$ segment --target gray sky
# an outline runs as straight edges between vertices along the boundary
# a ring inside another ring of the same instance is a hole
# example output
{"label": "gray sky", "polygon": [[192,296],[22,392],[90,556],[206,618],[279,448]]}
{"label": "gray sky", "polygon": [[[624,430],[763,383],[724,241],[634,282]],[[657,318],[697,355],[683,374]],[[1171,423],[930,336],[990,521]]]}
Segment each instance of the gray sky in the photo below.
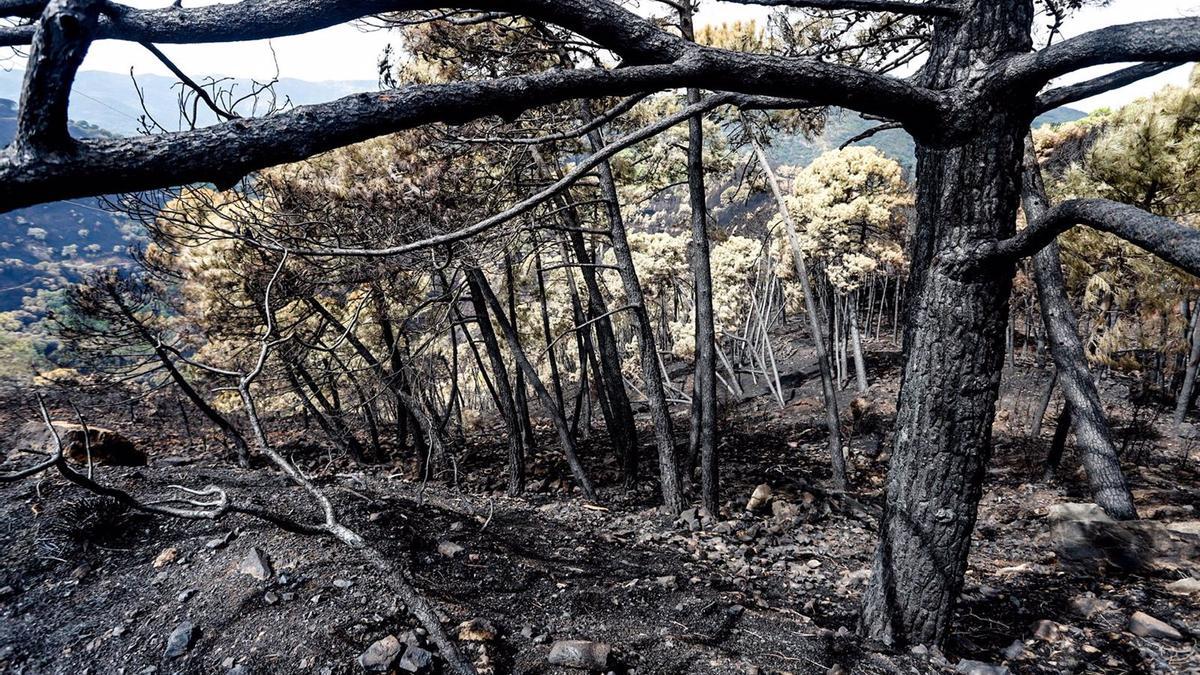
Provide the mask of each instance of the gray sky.
{"label": "gray sky", "polygon": [[[393,37],[384,32],[363,30],[347,25],[308,34],[270,41],[278,57],[280,75],[313,81],[358,79],[375,80],[377,59],[384,47]],[[268,44],[264,41],[220,45],[164,46],[163,50],[194,78],[207,75],[270,78],[275,70]],[[1200,14],[1200,0],[1115,0],[1107,7],[1084,10],[1068,25],[1067,36],[1097,28],[1135,21]],[[103,41],[93,46],[84,65],[85,69],[127,73],[132,66],[139,73],[169,74],[167,70],[139,46],[127,42]],[[1169,82],[1184,83],[1190,67],[1183,67],[1118,92],[1114,92],[1074,105],[1087,110],[1102,106],[1114,106],[1150,92]],[[707,23],[765,17],[766,8],[751,8],[714,0],[706,0],[699,19]],[[168,0],[125,0],[125,4],[143,7],[161,7],[169,4]],[[1083,79],[1107,70],[1102,68],[1070,78]],[[205,4],[190,0],[185,5]]]}

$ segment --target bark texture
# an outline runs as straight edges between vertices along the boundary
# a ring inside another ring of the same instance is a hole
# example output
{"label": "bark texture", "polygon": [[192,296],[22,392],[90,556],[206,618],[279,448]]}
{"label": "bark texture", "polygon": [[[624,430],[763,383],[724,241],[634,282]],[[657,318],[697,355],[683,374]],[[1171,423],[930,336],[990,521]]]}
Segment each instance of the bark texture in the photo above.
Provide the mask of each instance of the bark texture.
{"label": "bark texture", "polygon": [[[868,637],[892,645],[938,643],[945,637],[961,587],[991,445],[991,434],[1003,360],[1013,266],[997,265],[984,274],[966,276],[955,273],[946,258],[1012,233],[1018,205],[1023,139],[1032,116],[1032,96],[1022,109],[1021,101],[997,100],[976,112],[987,119],[969,140],[940,144],[919,139],[917,215],[905,356],[886,500],[871,582],[865,595],[861,627]],[[929,87],[950,88],[972,78],[977,69],[1031,49],[1032,0],[977,1],[964,4],[965,20],[937,19],[930,58],[923,75]]]}

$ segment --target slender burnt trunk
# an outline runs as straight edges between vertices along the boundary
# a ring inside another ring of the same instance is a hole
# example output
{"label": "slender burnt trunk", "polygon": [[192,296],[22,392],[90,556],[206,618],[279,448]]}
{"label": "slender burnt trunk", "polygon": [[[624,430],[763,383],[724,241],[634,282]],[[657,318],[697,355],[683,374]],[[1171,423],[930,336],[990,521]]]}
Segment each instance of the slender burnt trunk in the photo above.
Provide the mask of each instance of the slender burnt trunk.
{"label": "slender burnt trunk", "polygon": [[801,286],[822,385],[822,392],[825,405],[828,444],[831,460],[834,489],[845,490],[847,483],[845,461],[842,445],[837,397],[824,330],[821,326],[823,313],[814,294],[797,231],[778,180],[761,145],[754,141],[753,145],[759,165],[763,170],[778,206],[788,239],[797,278]]}
{"label": "slender burnt trunk", "polygon": [[1178,395],[1176,407],[1173,416],[1173,423],[1176,430],[1182,425],[1186,418],[1195,385],[1198,367],[1200,363],[1200,321],[1196,321],[1200,314],[1200,302],[1194,313],[1190,335],[1191,342],[1184,380]]}
{"label": "slender burnt trunk", "polygon": [[[1115,519],[1137,519],[1133,498],[1120,466],[1119,455],[1092,375],[1088,367],[1074,312],[1066,292],[1058,245],[1052,243],[1034,256],[1034,277],[1044,324],[1048,335],[1051,354],[1059,374],[1061,388],[1070,408],[1070,420],[1074,427],[1076,442],[1089,482],[1094,501]],[[1027,143],[1024,176],[1024,207],[1027,217],[1035,220],[1045,213],[1048,207],[1041,175],[1030,139]]]}
{"label": "slender burnt trunk", "polygon": [[292,367],[295,374],[307,388],[312,400],[317,404],[324,413],[325,418],[332,430],[333,436],[341,440],[338,445],[346,451],[356,463],[362,464],[364,460],[363,448],[353,432],[345,423],[338,409],[330,399],[326,397],[319,384],[308,370],[301,362],[295,362]]}
{"label": "slender burnt trunk", "polygon": [[525,480],[524,467],[524,448],[517,411],[510,382],[497,337],[492,325],[486,301],[473,276],[468,272],[467,279],[470,290],[470,296],[475,315],[475,321],[493,372],[494,392],[495,398],[506,428],[506,438],[509,450],[508,492],[511,496],[523,493]]}
{"label": "slender burnt trunk", "polygon": [[[526,447],[531,448],[536,447],[536,440],[534,436],[531,418],[529,410],[527,389],[523,369],[517,368],[514,374],[514,396],[519,418],[523,440]],[[515,330],[517,320],[515,280],[511,255],[506,253],[504,257],[507,292],[508,316],[512,318],[514,329],[514,335],[519,346],[521,337]]]}
{"label": "slender burnt trunk", "polygon": [[[632,308],[638,344],[640,365],[659,459],[659,482],[663,503],[671,513],[678,514],[684,507],[671,418],[666,396],[662,372],[660,368],[656,342],[640,280],[637,275],[618,198],[615,180],[608,162],[603,162],[597,168],[604,205],[610,226],[614,254],[627,302]],[[595,151],[604,146],[604,139],[597,129],[588,134],[591,149]],[[585,121],[590,122],[593,117],[584,103],[582,108]]]}
{"label": "slender burnt trunk", "polygon": [[175,384],[184,394],[214,425],[218,427],[233,444],[239,465],[248,469],[250,465],[249,447],[245,438],[233,423],[228,420],[206,401],[199,394],[175,364],[169,352],[134,313],[118,291],[114,288],[108,288],[107,292],[122,314],[145,343],[153,348],[156,356]]}
{"label": "slender burnt trunk", "polygon": [[849,323],[852,352],[855,366],[857,393],[862,394],[867,393],[868,381],[866,373],[866,369],[857,317],[858,311],[857,293],[849,298],[846,309]]}
{"label": "slender burnt trunk", "polygon": [[1056,368],[1052,373],[1039,404],[1033,419],[1031,433],[1031,438],[1036,439],[1040,437],[1044,419],[1048,409],[1058,382],[1058,372]]}
{"label": "slender burnt trunk", "polygon": [[[716,424],[717,406],[715,335],[710,243],[707,228],[707,196],[705,184],[703,155],[704,151],[703,114],[689,118],[689,134],[687,165],[692,234],[691,271],[694,285],[695,355],[692,404],[693,408],[694,454],[699,456],[701,464],[701,493],[703,505],[713,514],[719,514],[719,473]],[[681,4],[680,19],[684,39],[695,40],[691,2]],[[699,103],[701,96],[698,89],[688,89],[687,96],[689,104]]]}
{"label": "slender burnt trunk", "polygon": [[[917,225],[914,238],[905,351],[893,449],[871,583],[865,594],[861,628],[867,636],[885,644],[935,644],[944,640],[962,584],[991,446],[991,434],[1005,352],[1005,336],[1014,265],[1001,264],[967,275],[953,261],[956,254],[1013,234],[1017,211],[1024,135],[1033,116],[1031,99],[1007,96],[1003,100],[977,101],[971,119],[954,139],[918,133]],[[1031,49],[1032,0],[976,0],[962,4],[963,17],[936,20],[929,59],[920,78],[935,89],[968,82],[980,68]]]}
{"label": "slender burnt trunk", "polygon": [[577,448],[562,410],[556,406],[552,396],[541,381],[535,368],[526,355],[519,341],[514,327],[505,314],[502,306],[480,269],[475,268],[467,271],[472,293],[480,292],[491,309],[515,359],[534,390],[547,415],[549,415],[557,433],[559,442],[569,467],[577,484],[587,499],[596,499],[596,494],[594,488],[577,454]]}
{"label": "slender burnt trunk", "polygon": [[[621,369],[621,360],[607,303],[601,289],[595,265],[596,259],[582,233],[583,221],[568,194],[562,201],[562,217],[567,227],[567,237],[575,258],[580,264],[580,270],[587,296],[587,317],[593,324],[585,330],[594,332],[598,366],[593,370],[598,389],[608,432],[621,463],[625,483],[628,488],[636,482],[638,466],[638,440],[635,420]],[[535,155],[544,172],[549,174],[552,170],[539,155]],[[561,177],[561,169],[553,167],[554,174]]]}
{"label": "slender burnt trunk", "polygon": [[1073,417],[1071,403],[1066,401],[1057,420],[1053,439],[1045,461],[1043,480],[1048,482],[1056,477],[1065,449],[1067,438],[1072,426]]}

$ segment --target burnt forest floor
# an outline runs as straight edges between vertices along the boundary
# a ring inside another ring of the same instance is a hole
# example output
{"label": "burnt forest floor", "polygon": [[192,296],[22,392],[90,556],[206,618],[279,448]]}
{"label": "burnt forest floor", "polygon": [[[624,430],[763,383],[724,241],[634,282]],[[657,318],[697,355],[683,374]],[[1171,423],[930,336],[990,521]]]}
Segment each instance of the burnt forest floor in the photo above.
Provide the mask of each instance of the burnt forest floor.
{"label": "burnt forest floor", "polygon": [[[853,635],[859,599],[868,576],[887,463],[885,449],[898,376],[895,353],[872,352],[873,403],[846,406],[854,496],[831,493],[816,384],[803,382],[783,409],[762,397],[724,414],[721,450],[725,511],[714,518],[693,511],[677,522],[658,513],[650,449],[646,451],[643,483],[626,493],[598,430],[583,445],[584,460],[603,489],[600,504],[584,503],[571,489],[547,428],[531,461],[530,492],[520,499],[502,496],[503,438],[486,430],[457,445],[457,483],[414,481],[411,457],[359,468],[310,443],[316,431],[272,429],[300,466],[330,494],[345,523],[405,564],[452,630],[462,622],[481,619],[495,629],[496,638],[465,645],[483,672],[551,673],[546,657],[554,640],[581,639],[608,642],[616,650],[620,673],[915,673],[970,672],[969,659],[1023,673],[1104,672],[1182,672],[1200,669],[1194,638],[1200,631],[1197,596],[1173,595],[1165,585],[1200,572],[1198,560],[1166,560],[1136,574],[1090,573],[1059,563],[1046,515],[1052,504],[1088,500],[1076,458],[1068,453],[1062,478],[1050,485],[1038,479],[1054,418],[1038,440],[1029,439],[1028,422],[1049,372],[1022,365],[1006,377],[996,428],[996,455],[988,476],[960,608],[945,649],[876,651]],[[288,534],[256,520],[184,521],[133,513],[51,475],[0,486],[0,673],[228,673],[360,673],[355,658],[376,640],[415,628],[371,567],[334,541]],[[222,485],[232,497],[298,516],[313,514],[312,501],[271,469],[244,472],[187,440],[173,402],[130,410],[100,401],[86,409],[91,422],[121,430],[152,457],[146,468],[102,467],[99,480],[149,498],[173,485]],[[1129,387],[1114,379],[1105,386],[1140,510],[1181,536],[1194,529],[1200,498],[1199,452],[1157,435],[1167,402],[1129,404]],[[1133,611],[1144,611],[1182,630],[1183,640],[1136,637],[1125,629]],[[13,396],[0,413],[0,430],[10,432],[37,415],[28,398]],[[200,629],[184,657],[163,659],[166,637],[184,620]],[[252,546],[266,554],[274,570],[265,582],[237,571]],[[745,511],[747,498],[763,482],[772,488],[773,501],[756,512]]]}

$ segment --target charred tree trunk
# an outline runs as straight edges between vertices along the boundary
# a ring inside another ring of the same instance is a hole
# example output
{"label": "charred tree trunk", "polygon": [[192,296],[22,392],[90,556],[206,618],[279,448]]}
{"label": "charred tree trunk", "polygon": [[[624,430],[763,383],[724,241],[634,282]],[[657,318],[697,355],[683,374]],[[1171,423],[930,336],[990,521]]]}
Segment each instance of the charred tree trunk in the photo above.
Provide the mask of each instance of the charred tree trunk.
{"label": "charred tree trunk", "polygon": [[852,297],[848,298],[847,310],[850,332],[851,346],[855,367],[857,392],[862,395],[868,390],[868,383],[865,362],[862,347],[862,342],[858,325],[858,301],[857,292]]}
{"label": "charred tree trunk", "polygon": [[1065,449],[1067,438],[1072,425],[1073,418],[1071,402],[1066,401],[1057,420],[1053,439],[1045,461],[1043,481],[1051,481],[1056,477]]}
{"label": "charred tree trunk", "polygon": [[[717,406],[715,335],[710,243],[707,228],[707,196],[705,184],[703,155],[704,151],[703,114],[689,118],[689,132],[687,168],[692,234],[691,271],[694,285],[695,355],[692,406],[693,433],[694,443],[692,454],[700,458],[702,504],[714,515],[719,514],[719,471],[716,428]],[[692,5],[686,1],[679,10],[683,37],[694,41]],[[688,89],[687,96],[690,105],[700,101],[700,90]]]}
{"label": "charred tree trunk", "polygon": [[[1106,513],[1119,520],[1131,520],[1139,517],[1134,505],[1132,493],[1121,469],[1121,462],[1091,370],[1087,368],[1084,346],[1079,338],[1079,330],[1062,275],[1062,262],[1058,255],[1058,244],[1051,244],[1033,257],[1033,280],[1038,292],[1038,303],[1042,308],[1042,320],[1050,340],[1050,357],[1054,360],[1063,394],[1070,408],[1069,418],[1075,429],[1075,443],[1092,489],[1092,498]],[[1037,220],[1048,210],[1042,178],[1031,143],[1027,142],[1025,160],[1025,212],[1028,219]]]}
{"label": "charred tree trunk", "polygon": [[152,347],[156,356],[175,384],[184,394],[233,444],[239,465],[243,468],[250,468],[250,456],[247,441],[238,428],[204,400],[176,366],[170,354],[161,343],[137,317],[116,289],[111,287],[106,287],[107,293],[123,316],[127,320],[144,343]]}
{"label": "charred tree trunk", "polygon": [[480,269],[474,268],[467,271],[472,293],[480,292],[492,311],[498,324],[520,369],[524,372],[546,412],[551,418],[566,460],[576,482],[587,499],[596,499],[596,493],[577,454],[577,448],[562,410],[556,407],[552,396],[541,381],[534,366],[529,360],[521,346],[514,327],[504,313],[503,308]]}
{"label": "charred tree trunk", "polygon": [[1200,321],[1196,321],[1200,314],[1200,303],[1197,303],[1197,308],[1194,312],[1190,334],[1190,349],[1186,365],[1184,381],[1178,395],[1172,421],[1177,430],[1185,421],[1195,386],[1198,366],[1200,366]]}
{"label": "charred tree trunk", "polygon": [[[753,145],[759,165],[763,170],[778,206],[787,236],[798,281],[801,285],[817,362],[822,384],[822,391],[826,412],[826,422],[834,488],[845,491],[847,483],[845,461],[842,445],[837,396],[822,320],[823,313],[814,294],[797,232],[779,182],[761,145],[755,140]],[[749,123],[743,118],[744,125]]]}
{"label": "charred tree trunk", "polygon": [[[629,488],[636,482],[638,469],[638,441],[636,423],[622,373],[620,355],[607,303],[602,292],[595,266],[596,260],[582,233],[583,222],[568,193],[562,200],[562,216],[567,230],[566,235],[575,258],[579,264],[587,295],[587,320],[594,322],[587,330],[595,333],[594,343],[599,361],[595,380],[603,394],[599,397],[609,434],[621,463],[625,484]],[[535,156],[544,173],[552,172],[560,178],[563,172],[557,167],[551,168],[535,151]]]}
{"label": "charred tree trunk", "polygon": [[[1004,358],[1005,334],[1014,267],[1011,263],[966,276],[952,263],[953,253],[1011,235],[1016,221],[1024,136],[1034,115],[1031,105],[1008,99],[977,102],[978,123],[966,124],[956,138],[917,134],[918,194],[905,355],[891,463],[871,583],[865,594],[861,627],[866,636],[886,644],[935,644],[944,639],[962,583],[991,445],[991,433]],[[929,59],[921,75],[926,85],[936,88],[952,87],[971,79],[977,69],[1031,49],[1032,0],[977,0],[962,4],[962,18],[936,19]]]}
{"label": "charred tree trunk", "polygon": [[[536,445],[528,403],[528,397],[523,369],[517,368],[514,374],[514,395],[523,442],[527,448],[535,449]],[[515,281],[511,256],[506,253],[504,258],[505,266],[505,277],[507,288],[508,316],[512,317],[515,327],[516,317],[516,300]],[[514,331],[518,346],[520,344],[520,336]]]}
{"label": "charred tree trunk", "polygon": [[[632,308],[638,342],[640,365],[658,453],[660,490],[664,504],[673,515],[683,510],[683,500],[671,418],[657,352],[657,345],[641,284],[635,269],[614,178],[609,162],[602,162],[597,168],[604,205],[610,226],[614,254],[627,302]],[[604,140],[599,130],[592,130],[588,136],[591,149],[595,151],[604,146]],[[592,116],[585,103],[581,107],[585,122],[592,122]]]}
{"label": "charred tree trunk", "polygon": [[[1051,355],[1059,374],[1060,386],[1070,409],[1069,418],[1074,427],[1076,442],[1089,482],[1094,501],[1113,518],[1124,520],[1137,518],[1133,498],[1120,466],[1119,457],[1096,385],[1088,366],[1075,315],[1066,292],[1058,246],[1053,242],[1033,257],[1034,277],[1043,319],[1049,340]],[[1024,208],[1028,219],[1035,220],[1041,217],[1048,208],[1041,175],[1030,139],[1027,143],[1024,176]]]}

